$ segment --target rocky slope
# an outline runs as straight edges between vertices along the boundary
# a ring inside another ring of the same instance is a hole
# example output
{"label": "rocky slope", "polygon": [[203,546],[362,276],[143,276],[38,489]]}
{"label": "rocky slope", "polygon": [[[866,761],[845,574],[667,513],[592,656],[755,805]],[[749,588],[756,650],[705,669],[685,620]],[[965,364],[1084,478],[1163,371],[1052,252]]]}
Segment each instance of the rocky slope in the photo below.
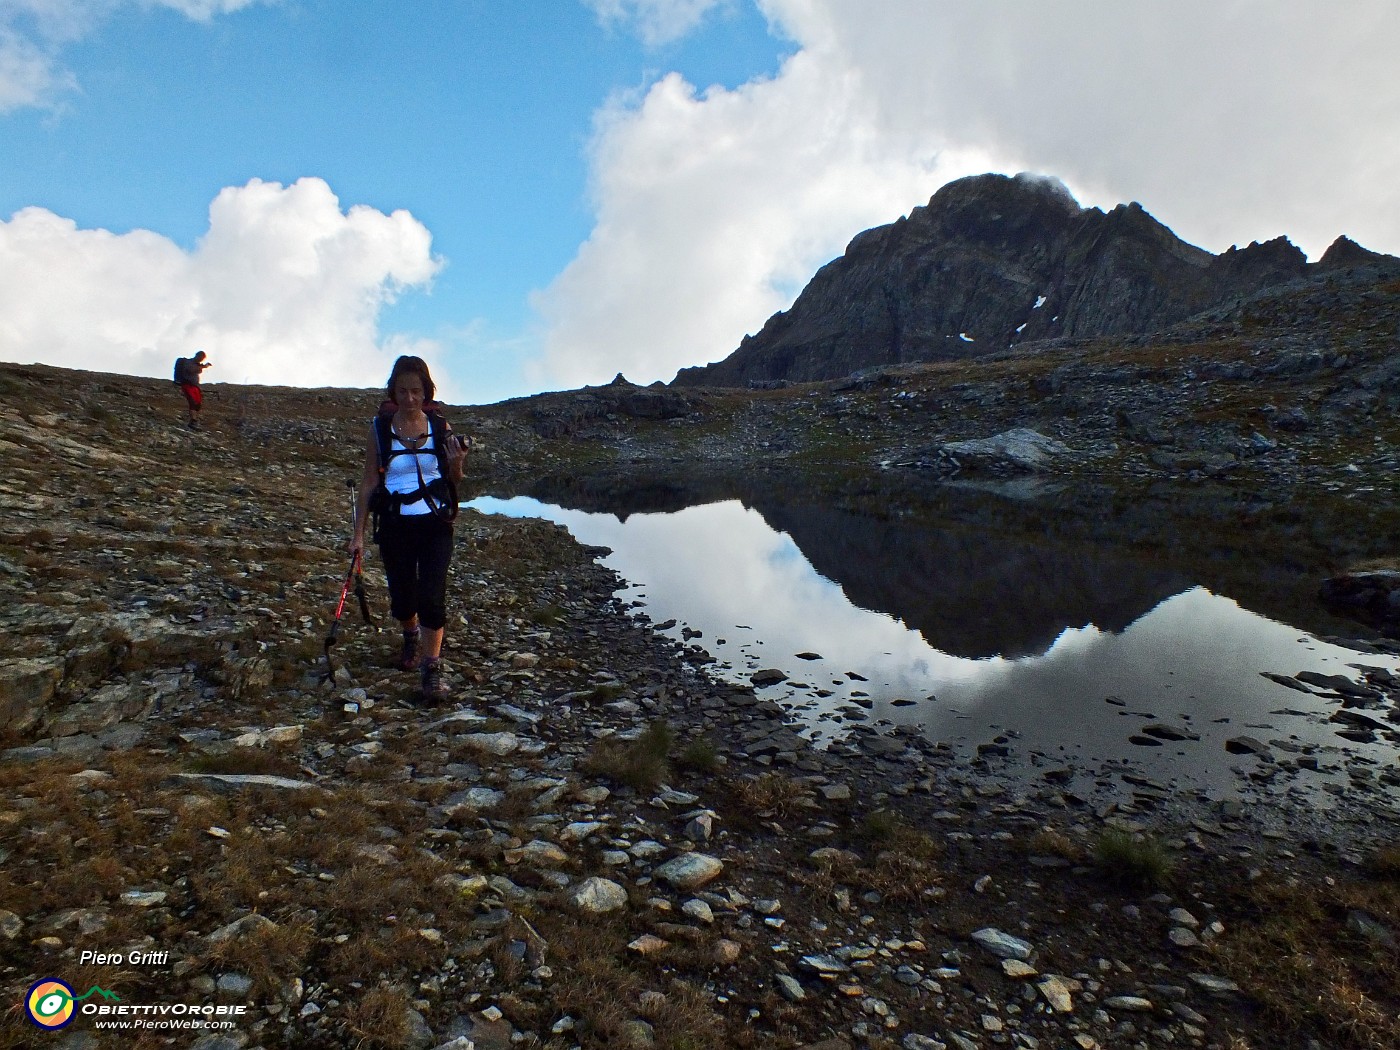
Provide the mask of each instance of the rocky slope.
{"label": "rocky slope", "polygon": [[907,217],[856,236],[843,255],[818,271],[789,310],[778,313],[722,362],[680,371],[675,386],[736,386],[837,379],[866,368],[978,357],[1047,339],[1122,336],[1153,332],[1288,282],[1311,279],[1358,266],[1369,266],[1400,276],[1400,260],[1369,252],[1341,236],[1315,265],[1283,237],[1217,256],[1184,242],[1135,203],[1104,211],[1081,208],[1057,180],[1025,175],[978,175],[949,183]]}
{"label": "rocky slope", "polygon": [[[323,681],[323,641],[345,568],[348,493],[373,392],[212,386],[204,433],[180,427],[182,404],[168,382],[0,365],[0,635],[0,712],[8,738],[0,766],[0,979],[13,1005],[45,976],[112,991],[131,1006],[194,1003],[246,1008],[228,1031],[103,1032],[85,1017],[44,1043],[52,1046],[697,1048],[1196,1047],[1234,1049],[1394,1046],[1400,894],[1393,822],[1374,790],[1329,827],[1263,809],[1180,798],[1139,777],[1105,777],[1093,801],[1065,790],[1053,768],[1033,790],[1007,788],[995,749],[971,765],[915,735],[860,729],[829,751],[810,750],[763,693],[710,679],[699,654],[664,639],[612,597],[617,579],[557,527],[465,514],[459,526],[447,647],[453,701],[431,712],[412,703],[409,677],[387,669],[396,640],[346,614],[333,681]],[[1286,553],[1314,560],[1375,551],[1397,460],[1394,289],[1335,287],[1323,311],[1273,299],[1220,322],[1233,334],[1148,344],[1065,344],[1033,359],[886,373],[843,391],[824,387],[752,395],[600,388],[451,413],[480,443],[472,484],[506,490],[551,471],[586,491],[589,470],[636,478],[659,506],[674,497],[661,467],[707,485],[702,467],[820,469],[827,496],[893,512],[962,479],[1009,484],[1008,461],[944,452],[948,444],[1034,424],[1073,451],[1038,469],[1040,479],[1171,486],[1169,496],[1123,501],[1124,527],[1170,561],[1152,519],[1195,492],[1198,523],[1218,514],[1222,481],[1274,498],[1264,520],[1316,493],[1328,525],[1325,543],[1303,525]],[[33,1046],[37,1030],[14,1008],[0,1028],[0,1046]],[[1354,680],[1394,711],[1396,682]],[[370,566],[369,593],[382,615],[383,578]],[[1088,511],[1065,527],[1107,528]],[[1253,426],[1274,446],[1249,453]]]}

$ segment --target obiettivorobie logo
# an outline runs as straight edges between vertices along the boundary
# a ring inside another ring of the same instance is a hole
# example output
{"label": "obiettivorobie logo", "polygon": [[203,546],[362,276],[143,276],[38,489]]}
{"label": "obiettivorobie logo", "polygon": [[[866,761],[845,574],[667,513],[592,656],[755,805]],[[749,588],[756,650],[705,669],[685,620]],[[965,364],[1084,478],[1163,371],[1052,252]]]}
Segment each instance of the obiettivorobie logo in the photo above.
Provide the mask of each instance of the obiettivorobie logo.
{"label": "obiettivorobie logo", "polygon": [[31,986],[24,1002],[29,1019],[36,1025],[46,1030],[56,1030],[67,1026],[76,1016],[75,1004],[83,1001],[96,994],[109,1001],[120,1001],[119,996],[96,985],[80,996],[75,995],[72,987],[65,982],[55,978],[45,978]]}
{"label": "obiettivorobie logo", "polygon": [[148,1004],[124,1003],[116,993],[94,985],[78,996],[71,985],[59,978],[43,978],[31,986],[24,1000],[25,1011],[31,1022],[44,1030],[53,1031],[64,1028],[79,1016],[91,1019],[95,1027],[100,1029],[219,1030],[234,1028],[248,1016],[251,1007],[246,1004],[218,1004],[206,1002],[183,1002]]}

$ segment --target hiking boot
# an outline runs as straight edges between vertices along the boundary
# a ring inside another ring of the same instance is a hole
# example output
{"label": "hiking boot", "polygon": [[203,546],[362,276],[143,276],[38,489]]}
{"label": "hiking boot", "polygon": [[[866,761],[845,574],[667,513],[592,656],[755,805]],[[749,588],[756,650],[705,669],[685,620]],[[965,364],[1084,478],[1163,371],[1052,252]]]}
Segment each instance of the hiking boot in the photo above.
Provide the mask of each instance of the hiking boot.
{"label": "hiking boot", "polygon": [[417,667],[419,662],[419,653],[420,631],[416,630],[403,632],[403,641],[401,653],[398,662],[398,666],[401,670],[410,671]]}
{"label": "hiking boot", "polygon": [[432,704],[441,703],[449,697],[450,691],[442,675],[441,661],[437,659],[428,659],[423,662],[420,693],[424,701]]}

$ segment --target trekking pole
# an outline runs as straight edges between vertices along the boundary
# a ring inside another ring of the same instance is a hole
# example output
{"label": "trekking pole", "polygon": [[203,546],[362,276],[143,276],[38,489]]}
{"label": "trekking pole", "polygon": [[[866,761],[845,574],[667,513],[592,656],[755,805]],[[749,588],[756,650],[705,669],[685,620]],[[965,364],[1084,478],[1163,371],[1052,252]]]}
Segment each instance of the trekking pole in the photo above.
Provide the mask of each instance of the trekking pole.
{"label": "trekking pole", "polygon": [[[374,627],[375,622],[371,614],[367,600],[364,584],[362,556],[358,551],[352,565],[354,574],[354,591],[364,620],[367,625]],[[352,536],[357,520],[357,493],[353,479],[347,479],[346,483],[349,488],[352,505]]]}
{"label": "trekking pole", "polygon": [[[334,671],[330,650],[336,644],[339,629],[347,599],[353,585],[366,623],[373,625],[364,590],[362,566],[362,552],[358,548],[353,554],[340,593],[333,620],[324,644],[326,663],[326,670],[323,681],[334,681]],[[351,489],[351,508],[352,538],[356,521],[357,506],[353,480],[347,480],[347,484]]]}
{"label": "trekking pole", "polygon": [[351,588],[352,581],[357,573],[361,554],[357,551],[353,554],[350,568],[347,572],[340,594],[334,617],[324,644],[326,667],[323,681],[334,681],[334,669],[330,651],[337,641],[337,637],[346,600]]}

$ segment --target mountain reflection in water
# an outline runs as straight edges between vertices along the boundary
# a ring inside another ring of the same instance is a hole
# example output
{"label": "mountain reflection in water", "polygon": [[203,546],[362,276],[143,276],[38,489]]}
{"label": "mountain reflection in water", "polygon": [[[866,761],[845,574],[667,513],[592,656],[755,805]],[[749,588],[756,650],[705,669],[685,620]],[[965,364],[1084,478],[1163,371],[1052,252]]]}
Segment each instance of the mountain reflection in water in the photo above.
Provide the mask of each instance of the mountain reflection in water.
{"label": "mountain reflection in water", "polygon": [[[1395,659],[1360,655],[1254,613],[1182,576],[1081,546],[1021,541],[944,523],[890,521],[832,509],[766,505],[763,513],[728,499],[661,513],[610,514],[567,509],[523,497],[478,499],[469,505],[483,512],[547,518],[566,526],[579,541],[612,549],[605,563],[630,583],[618,595],[644,609],[653,622],[679,621],[668,633],[679,640],[685,627],[717,661],[712,670],[745,684],[756,669],[778,668],[789,680],[763,692],[785,704],[818,742],[841,737],[854,719],[920,726],[928,737],[968,750],[1004,734],[1045,768],[1094,769],[1126,760],[1146,774],[1234,795],[1237,778],[1230,768],[1256,761],[1227,753],[1224,741],[1241,735],[1320,748],[1323,781],[1347,752],[1394,762],[1389,744],[1361,745],[1338,740],[1324,701],[1265,679],[1260,671],[1292,675],[1306,669],[1349,675],[1353,661],[1396,668]],[[1129,741],[1150,723],[1172,726],[1193,738],[1140,747]]]}

